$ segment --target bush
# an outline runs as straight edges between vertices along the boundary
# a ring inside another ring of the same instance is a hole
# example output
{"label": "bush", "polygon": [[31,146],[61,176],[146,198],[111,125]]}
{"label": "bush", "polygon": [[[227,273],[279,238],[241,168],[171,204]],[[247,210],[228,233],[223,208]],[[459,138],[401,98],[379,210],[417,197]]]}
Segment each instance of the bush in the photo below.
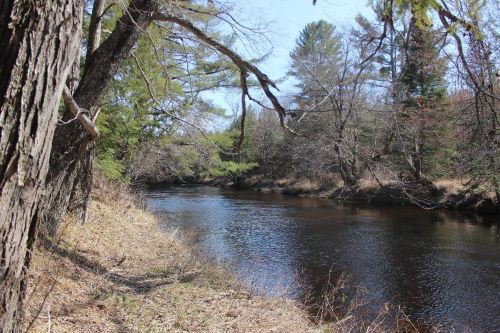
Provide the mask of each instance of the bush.
{"label": "bush", "polygon": [[245,163],[230,161],[223,161],[216,167],[210,168],[208,171],[208,176],[215,177],[221,177],[225,176],[230,177],[234,184],[241,184],[244,179],[244,176],[250,171],[257,167],[258,167],[258,163]]}
{"label": "bush", "polygon": [[126,166],[124,162],[116,159],[114,157],[111,153],[107,153],[97,157],[95,163],[95,167],[103,172],[108,178],[112,180],[116,180],[128,183],[129,181],[128,177],[125,176],[126,170]]}

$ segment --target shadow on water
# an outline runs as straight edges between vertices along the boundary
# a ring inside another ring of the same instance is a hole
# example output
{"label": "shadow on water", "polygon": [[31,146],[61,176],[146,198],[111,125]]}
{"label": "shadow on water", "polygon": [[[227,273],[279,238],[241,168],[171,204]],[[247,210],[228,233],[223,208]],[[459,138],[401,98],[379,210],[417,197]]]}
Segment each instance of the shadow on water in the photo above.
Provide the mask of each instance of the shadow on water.
{"label": "shadow on water", "polygon": [[364,298],[374,315],[387,302],[401,305],[412,320],[434,324],[452,325],[459,330],[466,326],[475,331],[500,331],[500,235],[498,217],[481,217],[449,211],[429,211],[413,208],[343,204],[329,200],[295,197],[246,191],[227,191],[216,187],[152,187],[147,193],[150,206],[165,213],[168,226],[198,232],[199,241],[206,254],[221,261],[233,263],[237,273],[247,283],[267,291],[272,295],[274,290],[285,288],[289,296],[299,298],[305,294],[313,295],[322,289],[329,274],[336,280],[343,272],[350,277],[349,284],[355,289],[361,286],[365,291]]}

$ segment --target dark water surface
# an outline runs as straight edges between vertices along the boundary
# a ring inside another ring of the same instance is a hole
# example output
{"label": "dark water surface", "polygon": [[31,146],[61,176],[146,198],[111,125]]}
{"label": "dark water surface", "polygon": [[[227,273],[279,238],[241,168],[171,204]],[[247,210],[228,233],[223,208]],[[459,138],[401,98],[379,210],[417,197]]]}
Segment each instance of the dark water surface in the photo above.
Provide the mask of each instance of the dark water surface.
{"label": "dark water surface", "polygon": [[299,295],[306,285],[315,286],[331,272],[337,277],[342,271],[350,275],[350,284],[366,289],[365,299],[374,311],[388,301],[402,305],[411,319],[436,324],[452,325],[459,329],[465,326],[475,332],[500,332],[500,232],[496,217],[488,219],[448,212],[432,212],[411,208],[394,207],[386,208],[341,204],[328,200],[295,197],[246,191],[231,191],[210,187],[152,187],[147,192],[149,207],[165,212],[168,225],[187,231],[195,231],[206,254],[224,262],[230,262],[244,281],[255,286],[262,286],[270,295],[285,288],[292,296]]}

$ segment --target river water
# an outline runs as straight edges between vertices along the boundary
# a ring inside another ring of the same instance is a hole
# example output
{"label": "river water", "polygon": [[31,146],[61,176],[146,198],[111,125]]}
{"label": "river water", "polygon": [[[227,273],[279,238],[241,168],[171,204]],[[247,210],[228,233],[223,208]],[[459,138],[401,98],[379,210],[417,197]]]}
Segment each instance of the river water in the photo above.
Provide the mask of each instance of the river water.
{"label": "river water", "polygon": [[153,186],[147,192],[148,202],[151,208],[165,213],[166,225],[196,236],[197,241],[206,255],[231,265],[243,281],[256,290],[272,295],[285,292],[292,297],[299,297],[308,287],[320,288],[329,274],[335,279],[342,273],[349,275],[349,285],[363,288],[367,307],[376,312],[387,302],[401,305],[412,321],[443,325],[461,330],[466,327],[475,332],[500,332],[500,232],[497,217],[485,218],[443,211],[426,211],[414,208],[392,207],[373,207],[366,205],[343,204],[330,200],[294,197],[249,191],[234,191],[211,187],[171,187]]}

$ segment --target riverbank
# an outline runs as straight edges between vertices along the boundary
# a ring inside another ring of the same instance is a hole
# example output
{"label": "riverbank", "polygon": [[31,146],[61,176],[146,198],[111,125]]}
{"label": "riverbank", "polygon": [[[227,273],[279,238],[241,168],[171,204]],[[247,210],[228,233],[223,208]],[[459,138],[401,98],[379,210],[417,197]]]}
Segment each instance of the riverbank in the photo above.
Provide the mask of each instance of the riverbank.
{"label": "riverbank", "polygon": [[[238,187],[257,191],[279,193],[287,195],[330,199],[374,204],[379,205],[406,206],[416,206],[427,209],[442,209],[466,211],[487,215],[500,215],[500,204],[493,193],[468,191],[459,181],[442,180],[434,183],[438,191],[432,191],[415,182],[402,183],[390,182],[378,183],[374,181],[361,180],[359,186],[352,188],[340,185],[336,182],[322,182],[306,179],[289,178],[273,179],[257,175],[253,175],[245,179]],[[216,179],[208,183],[226,187],[234,187],[233,183],[226,179]]]}
{"label": "riverbank", "polygon": [[304,308],[294,301],[283,298],[271,299],[252,295],[239,285],[235,278],[222,267],[206,260],[174,231],[162,230],[156,217],[144,209],[140,202],[121,187],[108,183],[94,191],[88,224],[81,226],[68,216],[61,230],[61,235],[55,239],[39,241],[32,265],[26,309],[25,327],[31,332],[272,332],[317,332],[324,331],[322,326],[312,322]]}

